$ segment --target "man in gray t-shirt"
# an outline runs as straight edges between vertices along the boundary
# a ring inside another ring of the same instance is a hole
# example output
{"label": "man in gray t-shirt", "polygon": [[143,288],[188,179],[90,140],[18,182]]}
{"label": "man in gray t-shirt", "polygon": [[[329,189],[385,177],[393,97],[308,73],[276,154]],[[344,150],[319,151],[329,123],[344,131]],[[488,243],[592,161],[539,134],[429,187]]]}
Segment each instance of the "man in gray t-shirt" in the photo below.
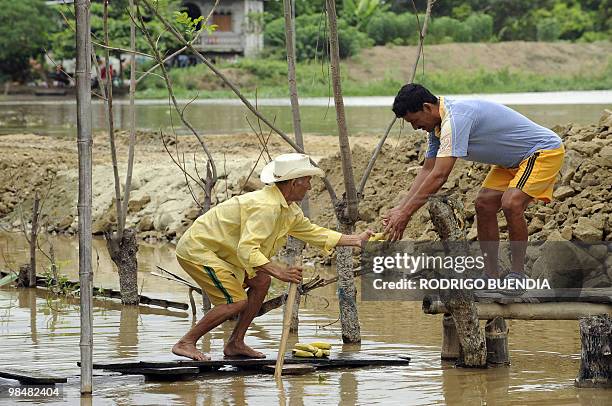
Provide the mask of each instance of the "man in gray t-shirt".
{"label": "man in gray t-shirt", "polygon": [[564,150],[561,140],[554,132],[533,122],[517,112],[501,104],[478,100],[459,101],[436,97],[423,86],[416,84],[407,84],[401,88],[394,101],[393,110],[397,117],[409,122],[415,130],[421,129],[429,132],[428,147],[424,164],[403,200],[383,216],[385,231],[392,241],[401,239],[407,224],[413,214],[434,194],[442,187],[452,170],[457,158],[491,164],[492,168],[480,190],[475,203],[478,235],[478,239],[486,256],[484,277],[498,277],[498,260],[499,230],[496,213],[502,209],[507,220],[509,235],[511,241],[512,269],[507,277],[514,278],[523,277],[525,253],[528,234],[524,211],[533,200],[551,201],[554,184],[563,162]]}

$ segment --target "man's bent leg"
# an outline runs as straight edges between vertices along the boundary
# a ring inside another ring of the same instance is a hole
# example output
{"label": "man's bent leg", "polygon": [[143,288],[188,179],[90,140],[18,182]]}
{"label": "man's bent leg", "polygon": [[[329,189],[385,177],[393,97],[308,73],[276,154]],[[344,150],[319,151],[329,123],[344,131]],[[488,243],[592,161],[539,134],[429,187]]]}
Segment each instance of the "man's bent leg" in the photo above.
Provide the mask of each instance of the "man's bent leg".
{"label": "man's bent leg", "polygon": [[233,317],[244,309],[247,304],[246,299],[235,303],[218,305],[214,307],[173,346],[172,351],[175,355],[184,356],[196,360],[208,360],[211,359],[196,348],[196,342],[205,334],[225,321]]}
{"label": "man's bent leg", "polygon": [[486,274],[493,279],[499,277],[498,272],[499,229],[497,218],[497,214],[501,207],[501,202],[504,192],[486,188],[481,188],[476,199],[475,204],[478,238],[481,250],[485,258],[485,266]]}
{"label": "man's bent leg", "polygon": [[512,272],[522,274],[524,273],[524,267],[527,244],[528,236],[528,229],[524,214],[525,210],[533,198],[521,190],[516,188],[510,188],[502,195],[502,209],[507,220],[509,234],[512,264]]}
{"label": "man's bent leg", "polygon": [[248,298],[246,307],[240,313],[237,324],[224,349],[224,354],[229,357],[236,356],[241,356],[255,358],[265,358],[264,354],[253,349],[244,343],[244,338],[247,330],[256,315],[259,311],[267,293],[271,282],[270,276],[262,273],[257,273],[255,277],[245,280],[248,287]]}

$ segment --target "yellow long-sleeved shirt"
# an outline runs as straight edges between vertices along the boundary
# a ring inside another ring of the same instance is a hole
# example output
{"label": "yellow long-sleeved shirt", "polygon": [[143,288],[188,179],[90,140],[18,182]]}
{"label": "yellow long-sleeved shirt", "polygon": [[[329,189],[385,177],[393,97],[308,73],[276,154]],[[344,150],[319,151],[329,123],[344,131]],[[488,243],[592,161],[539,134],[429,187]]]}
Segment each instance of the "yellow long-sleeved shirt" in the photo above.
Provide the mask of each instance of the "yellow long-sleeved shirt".
{"label": "yellow long-sleeved shirt", "polygon": [[245,271],[250,279],[256,274],[254,268],[270,262],[269,258],[275,255],[285,244],[289,235],[322,249],[328,254],[336,246],[342,234],[311,223],[304,215],[300,207],[295,203],[288,205],[280,190],[274,185],[269,185],[260,190],[234,197],[218,205],[199,217],[180,239],[176,248],[176,255],[184,260],[212,267],[230,270],[240,281],[244,280]]}

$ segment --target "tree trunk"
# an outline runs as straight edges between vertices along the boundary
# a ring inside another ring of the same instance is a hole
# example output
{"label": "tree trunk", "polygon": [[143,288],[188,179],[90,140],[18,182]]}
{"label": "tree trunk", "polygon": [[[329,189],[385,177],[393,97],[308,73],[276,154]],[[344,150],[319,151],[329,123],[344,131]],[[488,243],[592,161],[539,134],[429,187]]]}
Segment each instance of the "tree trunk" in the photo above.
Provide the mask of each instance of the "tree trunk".
{"label": "tree trunk", "polygon": [[[336,267],[338,275],[338,284],[337,291],[339,304],[341,327],[342,325],[342,338],[344,343],[357,343],[361,342],[360,327],[356,302],[356,291],[353,264],[352,247],[338,247],[336,250]],[[345,234],[352,234],[354,230],[353,225],[340,224],[339,231]]]}
{"label": "tree trunk", "polygon": [[76,75],[77,98],[77,140],[79,163],[78,227],[79,241],[80,320],[81,329],[80,338],[81,378],[80,387],[81,393],[91,393],[93,369],[92,356],[93,350],[92,311],[92,297],[93,281],[91,260],[92,259],[92,146],[91,91],[90,87],[91,55],[90,2],[86,0],[76,0],[75,5],[76,35]]}
{"label": "tree trunk", "polygon": [[[479,368],[486,367],[486,356],[487,358],[485,339],[480,329],[478,316],[472,292],[467,290],[446,290],[441,292],[441,298],[448,312],[453,317],[461,346],[460,356],[457,363],[458,366]],[[434,227],[442,240],[456,242],[465,241],[464,233],[459,224],[466,224],[457,217],[458,202],[449,199],[437,197],[432,197],[429,202],[429,211]],[[464,252],[468,252],[467,242],[465,245]]]}
{"label": "tree trunk", "polygon": [[[353,234],[354,226],[358,218],[358,201],[353,172],[351,151],[350,147],[341,86],[339,47],[335,0],[326,0],[326,6],[329,24],[330,63],[332,84],[337,118],[338,132],[345,191],[342,204],[336,207],[336,213],[339,224],[339,231],[345,234]],[[356,343],[361,341],[356,300],[356,292],[353,268],[352,247],[339,247],[337,251],[338,293],[343,342],[348,343]]]}
{"label": "tree trunk", "polygon": [[137,280],[137,256],[138,246],[136,238],[136,232],[132,229],[126,229],[121,237],[116,233],[106,232],[105,236],[108,250],[113,261],[117,267],[119,275],[120,289],[123,304],[128,305],[135,305],[139,303],[139,298]]}
{"label": "tree trunk", "polygon": [[609,314],[603,314],[581,319],[579,323],[580,327],[581,343],[581,361],[580,370],[575,381],[575,386],[582,388],[608,388],[612,387],[612,318]]}

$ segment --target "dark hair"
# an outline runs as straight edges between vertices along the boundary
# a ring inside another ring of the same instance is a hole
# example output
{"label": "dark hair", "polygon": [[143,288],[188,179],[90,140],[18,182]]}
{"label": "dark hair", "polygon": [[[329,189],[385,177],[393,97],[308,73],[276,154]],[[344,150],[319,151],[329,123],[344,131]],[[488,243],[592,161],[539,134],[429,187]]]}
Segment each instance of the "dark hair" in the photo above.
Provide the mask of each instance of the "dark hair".
{"label": "dark hair", "polygon": [[403,86],[395,97],[392,109],[398,118],[403,118],[407,112],[415,112],[422,111],[424,103],[438,104],[438,98],[431,93],[427,88],[419,84],[410,83]]}

